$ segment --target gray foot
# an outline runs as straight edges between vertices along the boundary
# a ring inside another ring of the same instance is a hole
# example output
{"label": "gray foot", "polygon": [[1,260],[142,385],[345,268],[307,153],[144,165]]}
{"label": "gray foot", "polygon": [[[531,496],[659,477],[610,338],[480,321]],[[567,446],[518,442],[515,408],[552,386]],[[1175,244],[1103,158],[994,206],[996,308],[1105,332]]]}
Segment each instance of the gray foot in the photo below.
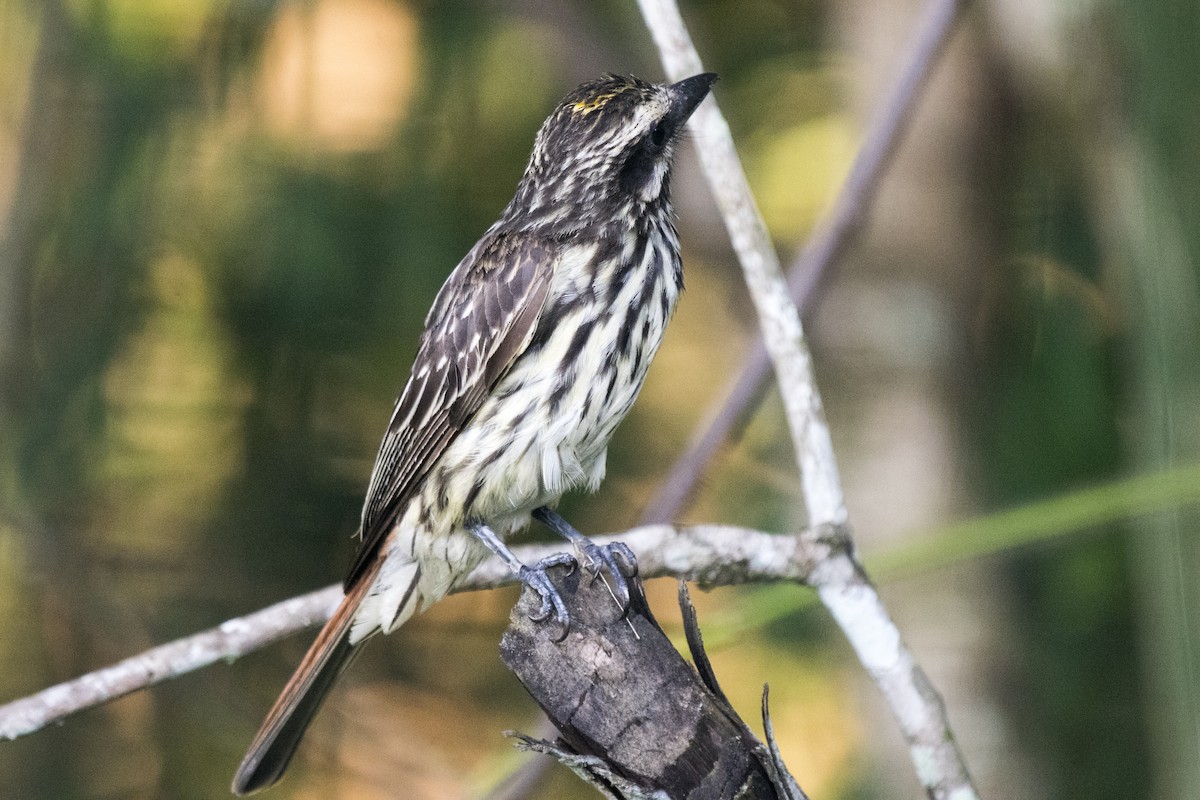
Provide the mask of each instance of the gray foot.
{"label": "gray foot", "polygon": [[628,613],[630,603],[631,591],[629,580],[638,576],[638,567],[636,558],[630,548],[622,542],[615,542],[602,546],[589,541],[581,545],[584,554],[590,562],[589,566],[592,570],[592,581],[594,582],[601,577],[603,566],[607,568],[614,582],[610,588],[624,616]]}
{"label": "gray foot", "polygon": [[555,641],[562,641],[569,631],[570,619],[566,605],[559,591],[553,584],[546,572],[551,567],[567,565],[573,569],[577,566],[577,560],[571,555],[564,552],[546,557],[533,566],[521,566],[517,573],[518,580],[535,591],[541,599],[541,605],[538,613],[530,615],[530,619],[537,623],[545,622],[553,615],[562,631],[555,637]]}

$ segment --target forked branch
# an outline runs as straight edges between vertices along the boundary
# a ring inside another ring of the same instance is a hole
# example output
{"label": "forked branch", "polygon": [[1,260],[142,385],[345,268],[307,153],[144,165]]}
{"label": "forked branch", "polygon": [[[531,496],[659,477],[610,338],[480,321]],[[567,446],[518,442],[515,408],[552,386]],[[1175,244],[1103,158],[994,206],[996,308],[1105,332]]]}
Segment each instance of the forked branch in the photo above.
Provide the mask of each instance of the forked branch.
{"label": "forked branch", "polygon": [[[736,152],[728,126],[713,97],[708,98],[690,120],[702,166],[720,210],[758,314],[762,337],[775,370],[800,470],[803,495],[811,530],[846,527],[848,517],[836,461],[800,318]],[[833,553],[811,574],[811,582],[889,704],[906,739],[919,780],[932,798],[968,800],[977,796],[951,730],[942,701],[911,654],[852,548],[848,547]],[[705,71],[674,0],[638,0],[668,76],[673,79]]]}

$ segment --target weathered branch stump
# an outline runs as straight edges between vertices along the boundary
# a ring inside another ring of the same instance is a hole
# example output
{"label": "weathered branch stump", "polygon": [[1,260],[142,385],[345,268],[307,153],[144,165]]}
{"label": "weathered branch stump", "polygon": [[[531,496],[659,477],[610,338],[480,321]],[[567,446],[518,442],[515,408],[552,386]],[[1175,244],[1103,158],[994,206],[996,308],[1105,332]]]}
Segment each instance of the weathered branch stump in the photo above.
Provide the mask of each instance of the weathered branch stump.
{"label": "weathered branch stump", "polygon": [[571,616],[571,628],[563,641],[554,641],[561,631],[554,623],[530,620],[541,604],[535,593],[526,589],[514,609],[501,644],[501,657],[558,729],[561,738],[554,744],[521,736],[524,747],[553,755],[610,799],[629,800],[644,798],[691,800],[808,800],[782,764],[773,742],[764,691],[764,721],[770,748],[761,744],[724,698],[704,651],[685,584],[680,583],[680,601],[695,669],[676,651],[651,614],[640,583],[634,579],[630,611],[624,619],[603,581],[592,581],[588,569],[568,573],[565,568],[552,570],[552,580],[561,590]]}

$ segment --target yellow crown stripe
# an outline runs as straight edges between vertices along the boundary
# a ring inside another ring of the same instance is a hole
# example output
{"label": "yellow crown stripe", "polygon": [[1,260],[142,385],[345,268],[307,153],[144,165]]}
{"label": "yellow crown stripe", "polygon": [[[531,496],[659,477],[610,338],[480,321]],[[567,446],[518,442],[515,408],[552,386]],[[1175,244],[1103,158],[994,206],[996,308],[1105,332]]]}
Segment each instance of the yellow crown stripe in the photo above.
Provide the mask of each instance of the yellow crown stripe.
{"label": "yellow crown stripe", "polygon": [[572,107],[573,112],[585,115],[602,108],[613,98],[619,94],[628,91],[635,87],[627,86],[623,86],[588,98],[582,99],[575,103]]}

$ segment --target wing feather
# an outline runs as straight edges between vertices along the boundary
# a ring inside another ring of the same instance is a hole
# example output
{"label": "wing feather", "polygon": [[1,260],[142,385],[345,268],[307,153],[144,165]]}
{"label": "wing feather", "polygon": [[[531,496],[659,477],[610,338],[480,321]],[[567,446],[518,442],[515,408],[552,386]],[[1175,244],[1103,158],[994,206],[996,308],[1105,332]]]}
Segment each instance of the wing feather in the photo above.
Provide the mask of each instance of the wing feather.
{"label": "wing feather", "polygon": [[396,519],[451,441],[481,406],[489,391],[528,344],[546,297],[554,267],[552,244],[541,240],[497,234],[484,238],[452,273],[431,308],[410,377],[398,400],[374,465],[362,514],[362,542],[345,584],[348,591],[376,555]]}

